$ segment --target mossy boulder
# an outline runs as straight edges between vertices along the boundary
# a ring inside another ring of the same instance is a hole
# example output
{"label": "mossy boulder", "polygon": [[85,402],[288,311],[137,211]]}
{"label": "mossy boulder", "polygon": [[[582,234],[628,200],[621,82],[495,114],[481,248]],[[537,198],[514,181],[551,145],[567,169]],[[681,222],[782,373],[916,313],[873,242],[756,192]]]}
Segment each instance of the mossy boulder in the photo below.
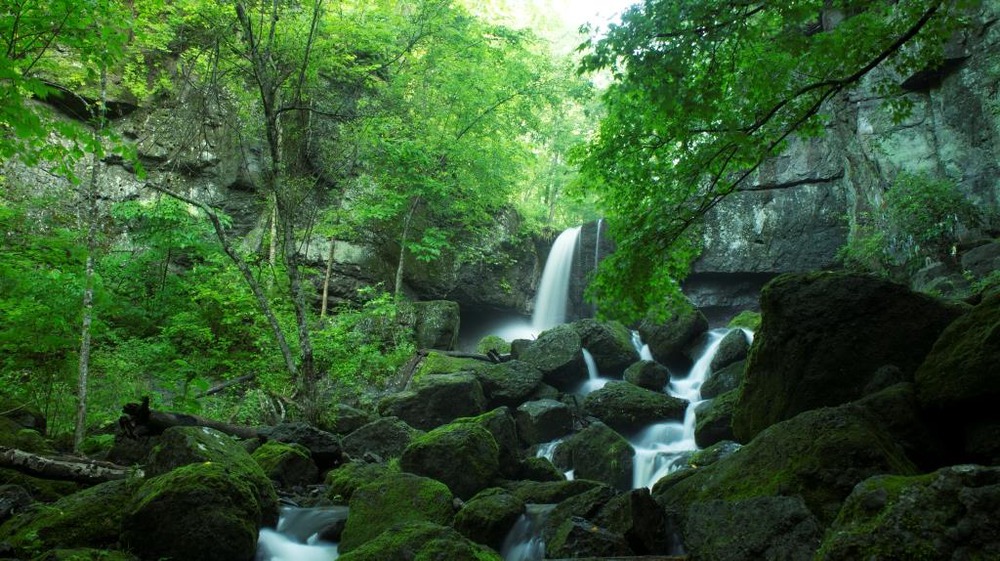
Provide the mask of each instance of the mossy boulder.
{"label": "mossy boulder", "polygon": [[731,426],[731,421],[734,407],[739,395],[736,389],[713,399],[704,401],[696,406],[695,413],[696,422],[695,431],[695,440],[698,447],[703,448],[722,441],[731,441],[734,437]]}
{"label": "mossy boulder", "polygon": [[763,317],[746,370],[746,376],[733,417],[733,429],[738,441],[746,443],[768,426],[808,410],[850,402],[860,397],[878,370],[888,364],[896,365],[905,377],[911,377],[946,326],[963,312],[959,307],[910,291],[907,287],[869,276],[829,272],[781,275],[766,285],[760,298]]}
{"label": "mossy boulder", "polygon": [[713,500],[692,504],[686,515],[686,521],[683,531],[685,551],[693,558],[720,561],[757,561],[763,559],[779,559],[793,561],[811,561],[822,537],[822,528],[816,518],[805,505],[801,497],[793,496],[762,496],[733,501]]}
{"label": "mossy boulder", "polygon": [[593,358],[598,370],[604,377],[621,378],[625,371],[630,365],[639,360],[639,354],[632,342],[630,332],[620,322],[600,322],[593,319],[582,319],[571,324],[580,337],[583,348],[587,349]]}
{"label": "mossy boulder", "polygon": [[511,343],[505,340],[504,338],[497,335],[487,335],[479,340],[476,345],[476,352],[484,355],[491,351],[495,351],[500,354],[506,354],[511,352]]}
{"label": "mossy boulder", "polygon": [[477,424],[488,431],[498,446],[498,456],[500,475],[507,478],[516,478],[520,471],[521,465],[520,442],[518,437],[516,423],[513,415],[508,407],[499,407],[478,416],[459,420],[457,422],[469,422]]}
{"label": "mossy boulder", "polygon": [[412,389],[388,396],[379,402],[378,409],[382,416],[397,416],[411,426],[421,430],[429,430],[450,422],[458,418],[478,415],[485,411],[486,399],[481,385],[473,373],[455,373],[425,376],[414,382]]}
{"label": "mossy boulder", "polygon": [[525,511],[525,503],[507,490],[496,488],[490,488],[479,493],[466,503],[456,515],[454,521],[454,527],[463,535],[471,540],[499,551],[506,536],[517,520]]}
{"label": "mossy boulder", "polygon": [[631,444],[619,434],[601,422],[594,422],[559,445],[559,454],[574,471],[574,477],[598,481],[622,491],[632,489],[634,449]]}
{"label": "mossy boulder", "polygon": [[253,452],[252,457],[258,464],[269,478],[283,487],[290,487],[308,485],[316,482],[318,475],[318,470],[308,449],[298,444],[288,444],[272,441],[264,444]]}
{"label": "mossy boulder", "polygon": [[886,475],[872,477],[858,484],[845,502],[836,520],[827,533],[816,559],[820,561],[850,561],[861,559],[998,559],[1000,553],[1000,468],[969,465],[958,465],[929,474],[909,477]]}
{"label": "mossy boulder", "polygon": [[545,331],[520,354],[519,359],[539,369],[543,374],[543,381],[561,391],[573,391],[588,379],[588,375],[582,352],[582,342],[580,336],[571,325],[563,325]]}
{"label": "mossy boulder", "polygon": [[702,312],[689,303],[685,303],[681,308],[675,310],[659,312],[654,311],[645,319],[641,321],[638,330],[644,343],[648,345],[654,359],[662,364],[684,370],[690,365],[690,360],[684,352],[708,329],[708,321]]}
{"label": "mossy boulder", "polygon": [[959,441],[958,434],[942,435],[940,430],[939,419],[927,419],[920,409],[914,384],[910,382],[901,382],[866,396],[853,403],[863,408],[888,432],[908,457],[925,471],[930,471],[954,463],[948,451],[947,441]]}
{"label": "mossy boulder", "polygon": [[[387,475],[354,491],[349,504],[350,512],[340,541],[340,552],[347,553],[373,540],[387,530],[401,524],[424,522],[440,525],[450,525],[454,516],[453,494],[442,482],[408,473],[396,473]],[[395,530],[389,534],[396,534]]]}
{"label": "mossy boulder", "polygon": [[0,486],[0,524],[25,511],[35,502],[28,491],[20,485],[4,484]]}
{"label": "mossy boulder", "polygon": [[835,408],[825,408],[809,411],[768,428],[737,452],[710,465],[691,470],[682,478],[664,478],[653,487],[654,498],[678,519],[683,520],[692,505],[712,500],[734,501],[763,496],[800,496],[811,512],[824,524],[830,523],[855,484],[873,475],[888,473],[911,475],[917,470],[879,422],[859,406],[848,404]]}
{"label": "mossy boulder", "polygon": [[379,461],[387,461],[401,456],[403,451],[412,441],[423,432],[413,428],[404,421],[396,417],[384,417],[362,426],[342,439],[343,452],[349,457],[356,459],[369,458]]}
{"label": "mossy boulder", "polygon": [[405,471],[434,479],[443,483],[457,496],[465,500],[469,499],[480,491],[493,485],[499,474],[499,447],[490,432],[475,422],[459,421],[436,429],[414,440],[401,457],[400,466]]}
{"label": "mossy boulder", "polygon": [[356,408],[343,403],[336,403],[320,412],[319,428],[330,433],[337,435],[346,435],[375,420],[377,418],[371,412]]}
{"label": "mossy boulder", "polygon": [[562,481],[566,480],[564,473],[557,468],[549,459],[541,457],[531,457],[522,460],[518,474],[517,479],[543,482],[550,481]]}
{"label": "mossy boulder", "polygon": [[648,555],[667,554],[678,549],[674,535],[664,512],[652,498],[649,489],[641,488],[617,495],[609,500],[594,517],[594,523],[616,534],[623,536],[630,550],[637,555]]}
{"label": "mossy boulder", "polygon": [[31,429],[41,434],[45,434],[47,426],[46,419],[43,413],[38,408],[33,405],[19,401],[4,398],[0,398],[0,417],[12,421],[21,428]]}
{"label": "mossy boulder", "polygon": [[308,449],[313,460],[320,471],[325,471],[339,465],[343,460],[343,455],[341,439],[337,436],[308,423],[300,422],[287,422],[271,427],[267,427],[260,430],[261,434],[270,440],[290,444],[298,444]]}
{"label": "mossy boulder", "polygon": [[516,407],[529,399],[542,383],[543,375],[539,369],[523,361],[514,360],[502,363],[486,365],[475,372],[481,384],[489,407],[507,406]]}
{"label": "mossy boulder", "polygon": [[607,487],[598,482],[589,480],[576,479],[551,482],[521,481],[511,481],[505,482],[502,487],[509,490],[526,503],[533,504],[553,504],[560,503],[570,498],[598,487]]}
{"label": "mossy boulder", "polygon": [[524,403],[517,408],[515,415],[516,424],[521,441],[527,445],[539,444],[559,438],[571,432],[573,428],[573,421],[572,410],[564,403],[551,399],[541,399]]}
{"label": "mossy boulder", "polygon": [[582,517],[571,517],[560,524],[546,541],[546,555],[555,558],[569,558],[578,557],[599,559],[625,557],[634,555],[623,535],[605,529]]}
{"label": "mossy boulder", "polygon": [[84,547],[95,548],[117,548],[121,523],[132,496],[133,485],[123,479],[100,484],[65,497],[49,505],[38,504],[9,521],[0,527],[0,541],[6,542],[20,555],[31,555],[52,549]]}
{"label": "mossy boulder", "polygon": [[728,322],[727,327],[731,329],[746,329],[755,333],[760,327],[762,319],[760,313],[755,311],[745,310],[736,315]]}
{"label": "mossy boulder", "polygon": [[658,392],[662,392],[670,379],[670,372],[668,368],[654,361],[643,360],[634,363],[627,368],[624,373],[624,380],[639,387]]}
{"label": "mossy boulder", "polygon": [[714,370],[710,373],[700,389],[702,399],[711,399],[719,396],[723,394],[739,388],[744,378],[746,362],[744,359],[733,363],[725,367],[718,370]]}
{"label": "mossy boulder", "polygon": [[494,551],[467,539],[453,528],[428,522],[413,522],[397,525],[390,531],[384,532],[362,546],[351,550],[339,557],[340,561],[430,561],[434,560],[461,561],[502,561],[501,557]]}
{"label": "mossy boulder", "polygon": [[450,356],[444,353],[431,351],[426,354],[414,374],[413,380],[417,381],[428,376],[443,374],[468,373],[477,371],[480,368],[488,364],[478,359]]}
{"label": "mossy boulder", "polygon": [[0,446],[19,449],[28,452],[45,455],[54,453],[54,449],[51,446],[38,431],[24,427],[17,421],[8,417],[0,416]]}
{"label": "mossy boulder", "polygon": [[623,432],[634,432],[651,424],[671,420],[683,420],[688,401],[659,392],[655,392],[624,381],[612,381],[602,388],[591,393],[585,398],[583,407],[586,414],[592,415],[614,429]]}
{"label": "mossy boulder", "polygon": [[32,561],[138,561],[138,558],[124,552],[104,549],[82,548],[76,548],[72,549],[60,549],[52,550],[32,559]]}
{"label": "mossy boulder", "polygon": [[399,469],[394,469],[385,463],[369,463],[362,461],[350,461],[329,472],[326,476],[325,482],[328,487],[325,497],[338,504],[348,504],[356,489],[371,483],[391,473],[397,473]]}
{"label": "mossy boulder", "polygon": [[166,558],[193,560],[251,559],[256,549],[257,533],[260,527],[274,525],[277,520],[276,498],[272,488],[269,496],[262,500],[257,477],[237,471],[233,466],[212,461],[182,466],[162,475],[147,479],[137,492],[122,522],[122,540],[128,549],[143,558],[159,559]]}
{"label": "mossy boulder", "polygon": [[750,341],[748,337],[742,329],[733,329],[724,335],[710,363],[710,371],[713,372],[719,370],[739,361],[745,360],[748,356],[750,345]]}
{"label": "mossy boulder", "polygon": [[452,350],[457,345],[460,321],[460,308],[458,303],[453,301],[439,300],[416,302],[412,304],[415,309],[414,339],[418,348],[429,349]]}
{"label": "mossy boulder", "polygon": [[25,489],[36,500],[44,502],[53,502],[77,492],[81,489],[80,485],[74,482],[53,480],[33,477],[12,469],[2,468],[0,472],[0,480],[6,484],[17,485]]}

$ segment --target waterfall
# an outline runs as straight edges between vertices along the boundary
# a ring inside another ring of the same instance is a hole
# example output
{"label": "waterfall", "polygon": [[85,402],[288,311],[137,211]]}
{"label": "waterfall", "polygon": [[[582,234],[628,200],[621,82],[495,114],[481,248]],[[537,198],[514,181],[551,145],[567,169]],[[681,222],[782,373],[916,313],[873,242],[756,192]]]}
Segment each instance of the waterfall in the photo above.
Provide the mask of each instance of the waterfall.
{"label": "waterfall", "polygon": [[528,504],[526,513],[520,517],[505,539],[501,549],[501,557],[506,561],[541,561],[545,554],[545,545],[541,535],[541,530],[549,514],[556,505]]}
{"label": "waterfall", "polygon": [[532,327],[535,332],[540,332],[565,322],[568,298],[570,276],[580,235],[581,227],[575,227],[566,230],[557,237],[549,253],[540,283],[535,302],[535,307],[532,319]]}
{"label": "waterfall", "polygon": [[316,508],[282,507],[276,529],[264,528],[259,531],[258,548],[255,561],[330,561],[338,558],[338,544],[322,541],[321,536],[324,531],[346,519],[349,508],[342,506]]}

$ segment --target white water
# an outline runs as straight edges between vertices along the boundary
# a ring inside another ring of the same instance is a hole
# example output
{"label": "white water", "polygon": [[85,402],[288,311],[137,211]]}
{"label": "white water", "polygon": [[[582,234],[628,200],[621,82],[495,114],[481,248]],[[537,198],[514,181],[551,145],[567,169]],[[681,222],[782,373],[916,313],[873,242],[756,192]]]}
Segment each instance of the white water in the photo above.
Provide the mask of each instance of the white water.
{"label": "white water", "polygon": [[724,336],[728,333],[729,329],[713,329],[708,334],[708,339],[703,350],[688,375],[683,378],[671,380],[667,387],[668,394],[689,401],[683,422],[669,422],[654,424],[639,433],[630,441],[637,452],[634,459],[633,488],[651,487],[661,478],[675,469],[679,460],[698,449],[695,440],[695,409],[701,402],[700,389],[710,372],[710,365]]}
{"label": "white water", "polygon": [[631,331],[631,340],[633,345],[640,356],[640,360],[654,361],[652,354],[648,344],[644,344],[638,331]]}
{"label": "white water", "polygon": [[541,535],[541,529],[548,515],[555,505],[529,504],[525,513],[518,520],[505,539],[501,549],[501,555],[504,561],[539,561],[544,558],[545,550],[545,545]]}
{"label": "white water", "polygon": [[319,535],[322,531],[338,521],[346,519],[348,511],[347,507],[337,506],[333,507],[311,508],[282,507],[278,524],[276,529],[265,528],[260,531],[258,541],[258,548],[255,561],[331,561],[338,558],[338,545],[320,540]]}
{"label": "white water", "polygon": [[601,377],[595,360],[590,352],[585,347],[582,352],[588,371],[588,379],[580,388],[577,393],[583,396],[589,395],[592,392],[602,388],[611,380],[607,378]]}
{"label": "white water", "polygon": [[581,227],[576,227],[565,230],[557,237],[549,253],[536,297],[534,312],[532,318],[532,328],[538,333],[561,324],[565,322],[568,297],[569,281],[580,235]]}

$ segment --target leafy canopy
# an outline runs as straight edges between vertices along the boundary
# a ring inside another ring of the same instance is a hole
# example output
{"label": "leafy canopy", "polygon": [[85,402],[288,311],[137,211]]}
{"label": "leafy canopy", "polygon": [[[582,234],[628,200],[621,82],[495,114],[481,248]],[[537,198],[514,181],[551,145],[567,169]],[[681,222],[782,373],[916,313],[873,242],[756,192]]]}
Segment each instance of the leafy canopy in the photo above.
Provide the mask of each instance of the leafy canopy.
{"label": "leafy canopy", "polygon": [[[618,243],[618,251],[605,264],[592,290],[604,314],[632,320],[674,293],[696,252],[697,234],[692,228],[707,211],[750,180],[763,160],[778,153],[792,134],[811,135],[823,131],[823,109],[879,67],[886,69],[876,87],[886,96],[900,91],[898,80],[941,61],[944,42],[960,22],[968,3],[931,0],[791,0],[779,2],[736,0],[647,0],[625,12],[620,25],[612,26],[606,36],[584,46],[583,71],[609,71],[614,81],[604,95],[608,113],[582,159],[583,172],[599,192]],[[897,101],[895,109],[905,111],[905,104]]]}

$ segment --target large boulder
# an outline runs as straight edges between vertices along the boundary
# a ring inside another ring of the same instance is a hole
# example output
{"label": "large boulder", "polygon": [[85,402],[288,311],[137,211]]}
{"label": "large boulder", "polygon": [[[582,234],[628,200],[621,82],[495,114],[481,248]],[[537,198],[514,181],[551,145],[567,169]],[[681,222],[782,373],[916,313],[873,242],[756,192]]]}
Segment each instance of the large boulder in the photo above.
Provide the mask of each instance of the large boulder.
{"label": "large boulder", "polygon": [[594,523],[624,537],[629,549],[637,555],[662,555],[678,550],[674,534],[663,511],[652,498],[650,492],[646,487],[615,496],[606,503],[594,517]]}
{"label": "large boulder", "polygon": [[325,481],[327,487],[326,498],[337,504],[348,504],[354,493],[358,488],[370,484],[383,477],[392,473],[398,473],[398,469],[394,470],[384,463],[369,463],[362,461],[350,461],[327,473]]}
{"label": "large boulder", "polygon": [[458,339],[460,320],[460,308],[457,302],[441,300],[412,303],[415,309],[414,337],[417,348],[428,349],[453,350],[456,346]]}
{"label": "large boulder", "polygon": [[321,411],[320,416],[319,425],[321,429],[336,435],[346,435],[375,420],[375,416],[371,413],[348,405],[343,403],[335,403],[328,408]]}
{"label": "large boulder", "polygon": [[591,319],[576,320],[572,325],[580,337],[583,348],[587,349],[593,358],[598,370],[602,376],[608,377],[621,378],[626,369],[633,363],[639,360],[639,354],[632,342],[630,332],[621,324],[617,322],[601,322]]}
{"label": "large boulder", "polygon": [[591,393],[584,399],[584,411],[600,420],[617,431],[626,432],[633,432],[654,423],[670,420],[683,420],[688,401],[662,393],[645,389],[623,381],[612,381],[602,388]]}
{"label": "large boulder", "polygon": [[985,439],[975,438],[985,425],[996,427],[998,423],[995,406],[1000,394],[1000,293],[987,298],[967,314],[954,321],[942,334],[915,374],[917,396],[922,408],[954,434],[962,435],[957,441],[965,440],[961,459],[985,462],[1000,458],[1000,442],[986,435]]}
{"label": "large boulder", "polygon": [[615,489],[605,485],[599,485],[586,491],[563,500],[552,510],[542,529],[542,536],[546,544],[546,556],[554,558],[626,556],[633,554],[622,534],[613,532],[592,522],[610,501],[619,494]]}
{"label": "large boulder", "polygon": [[566,404],[552,399],[543,399],[527,402],[518,407],[515,416],[519,437],[526,445],[541,444],[564,436],[572,431],[573,427],[572,411]]}
{"label": "large boulder", "polygon": [[182,466],[162,475],[148,479],[140,487],[131,505],[126,511],[121,527],[123,545],[144,559],[184,559],[194,561],[226,559],[251,559],[256,551],[259,527],[276,523],[277,512],[273,490],[267,501],[262,501],[252,477],[241,475],[223,463],[205,462]]}
{"label": "large boulder", "polygon": [[562,325],[543,332],[533,343],[520,353],[519,358],[539,369],[543,374],[544,382],[562,391],[573,391],[587,379],[588,375],[582,352],[582,342],[580,336],[571,325]]}
{"label": "large boulder", "polygon": [[713,372],[724,368],[736,362],[741,361],[746,359],[748,355],[750,346],[750,339],[742,329],[733,329],[724,336],[710,363],[710,371]]}
{"label": "large boulder", "polygon": [[661,392],[663,391],[670,379],[670,372],[668,368],[654,361],[642,360],[631,365],[627,368],[624,374],[624,380],[637,386],[654,391]]}
{"label": "large boulder", "polygon": [[499,447],[490,432],[475,422],[459,421],[438,428],[414,440],[402,455],[400,466],[405,471],[434,479],[443,483],[459,498],[467,500],[480,491],[493,485],[499,474]]}
{"label": "large boulder", "polygon": [[733,363],[723,368],[711,371],[699,390],[703,399],[711,399],[728,392],[738,389],[743,381],[744,377],[746,362],[744,359]]}
{"label": "large boulder", "polygon": [[411,426],[423,430],[429,430],[448,423],[458,418],[478,415],[485,411],[486,401],[481,385],[473,373],[454,373],[453,374],[425,375],[414,383],[412,389],[388,396],[379,402],[378,409],[382,416],[397,416]]}
{"label": "large boulder", "polygon": [[399,524],[426,522],[442,525],[450,525],[454,516],[453,495],[443,483],[428,478],[406,473],[388,475],[355,490],[349,503],[350,511],[340,542],[340,552],[347,553],[376,538],[381,534]]}
{"label": "large boulder", "polygon": [[520,443],[517,432],[516,422],[509,408],[505,407],[498,407],[479,416],[460,420],[477,424],[488,431],[498,446],[498,459],[500,466],[500,475],[507,478],[516,478],[521,470],[521,464]]}
{"label": "large boulder", "polygon": [[633,461],[635,451],[629,442],[616,432],[601,422],[594,422],[559,445],[557,454],[563,459],[559,464],[565,464],[574,470],[574,478],[595,480],[623,491],[631,489],[633,477]]}
{"label": "large boulder", "polygon": [[861,559],[1000,559],[1000,468],[969,465],[960,465],[942,469],[934,473],[910,477],[885,475],[872,477],[858,484],[845,502],[815,559],[819,561],[850,561]]}
{"label": "large boulder", "polygon": [[387,461],[393,458],[398,458],[415,437],[422,433],[397,417],[385,417],[366,424],[349,434],[342,439],[343,450],[350,458],[359,459],[367,457],[380,461]]}
{"label": "large boulder", "polygon": [[823,272],[819,273],[782,275],[768,284],[761,295],[763,321],[746,368],[746,376],[733,417],[733,429],[738,441],[748,442],[766,427],[811,409],[844,403],[857,399],[879,370],[886,365],[895,365],[907,377],[912,376],[943,329],[962,313],[959,308],[911,291],[906,287],[874,277],[841,273]]}
{"label": "large boulder", "polygon": [[811,561],[822,536],[822,527],[800,497],[776,496],[761,496],[739,500],[711,500],[692,505],[688,511],[683,532],[685,549],[695,558],[716,561],[756,561],[762,559],[778,559],[790,561]]}
{"label": "large boulder", "polygon": [[50,505],[39,505],[23,512],[0,527],[0,542],[5,542],[19,555],[31,556],[51,549],[79,547],[102,548],[114,548],[118,544],[121,523],[132,496],[130,484],[123,480],[104,483],[65,497]]}
{"label": "large boulder", "polygon": [[708,321],[702,312],[689,303],[679,309],[672,312],[665,319],[657,319],[653,316],[646,318],[640,323],[638,330],[644,343],[648,345],[654,359],[662,364],[684,370],[689,366],[690,360],[686,357],[685,352],[690,345],[696,341],[698,337],[708,330]]}
{"label": "large boulder", "polygon": [[367,543],[340,556],[340,561],[420,561],[424,560],[471,561],[502,561],[500,556],[495,552],[466,538],[453,528],[429,522],[418,521],[405,523],[394,527],[392,532],[383,532]]}
{"label": "large boulder", "polygon": [[525,511],[526,506],[523,501],[508,491],[496,487],[480,492],[464,505],[455,516],[454,528],[471,540],[499,551],[505,538],[517,520]]}
{"label": "large boulder", "polygon": [[308,449],[313,459],[320,471],[325,471],[339,465],[343,460],[343,455],[341,441],[339,437],[307,423],[299,422],[290,422],[263,429],[260,432],[270,440],[290,444],[298,444]]}
{"label": "large boulder", "polygon": [[920,409],[914,384],[909,382],[900,382],[865,396],[854,403],[863,408],[888,432],[908,457],[924,470],[929,471],[952,464],[952,455],[948,453],[946,442],[956,440],[956,434],[942,434],[940,418],[927,418]]}
{"label": "large boulder", "polygon": [[273,441],[266,443],[255,450],[252,454],[253,459],[257,462],[271,480],[283,487],[303,486],[315,483],[318,476],[318,469],[312,459],[308,449],[298,444],[287,444]]}
{"label": "large boulder", "polygon": [[501,406],[516,407],[529,399],[542,383],[543,377],[542,371],[524,361],[512,360],[507,362],[492,364],[477,369],[475,373],[483,389],[489,407],[497,407]]}
{"label": "large boulder", "polygon": [[733,439],[731,423],[733,409],[739,395],[737,391],[734,390],[713,399],[704,401],[697,406],[695,410],[696,425],[695,430],[695,441],[698,447],[704,448],[719,442]]}

